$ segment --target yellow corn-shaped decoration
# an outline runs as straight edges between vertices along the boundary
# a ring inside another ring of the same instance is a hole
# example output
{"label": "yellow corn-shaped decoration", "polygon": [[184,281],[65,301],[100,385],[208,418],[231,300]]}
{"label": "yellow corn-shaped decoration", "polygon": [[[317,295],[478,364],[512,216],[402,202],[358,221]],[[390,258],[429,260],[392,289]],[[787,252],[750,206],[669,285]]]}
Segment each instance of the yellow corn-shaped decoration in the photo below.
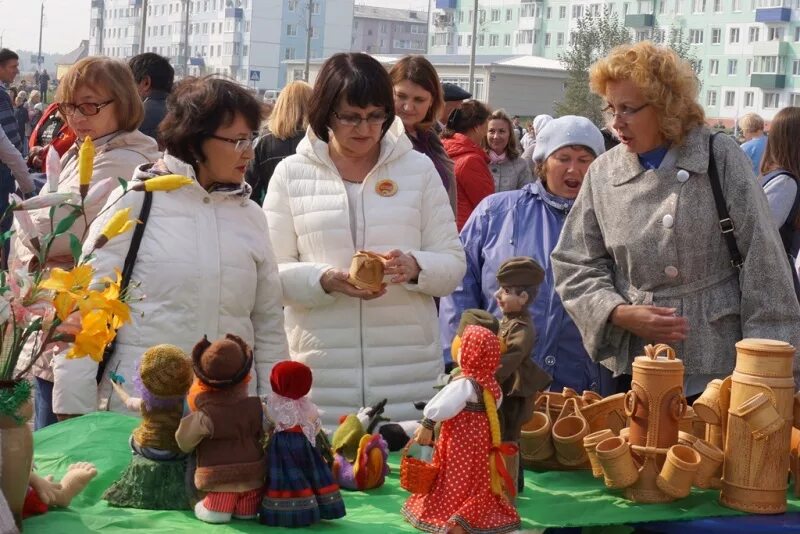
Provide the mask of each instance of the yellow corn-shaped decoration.
{"label": "yellow corn-shaped decoration", "polygon": [[96,150],[93,142],[90,137],[86,137],[83,141],[79,150],[78,165],[80,190],[81,198],[85,198],[88,192],[93,172],[93,166]]}
{"label": "yellow corn-shaped decoration", "polygon": [[95,242],[94,249],[102,248],[107,242],[115,237],[132,229],[139,221],[129,219],[131,208],[126,208],[117,211],[105,225],[102,230],[100,235]]}
{"label": "yellow corn-shaped decoration", "polygon": [[174,174],[159,176],[137,183],[131,187],[132,190],[137,191],[146,191],[150,192],[157,191],[170,191],[178,189],[184,186],[192,184],[194,180],[186,176]]}

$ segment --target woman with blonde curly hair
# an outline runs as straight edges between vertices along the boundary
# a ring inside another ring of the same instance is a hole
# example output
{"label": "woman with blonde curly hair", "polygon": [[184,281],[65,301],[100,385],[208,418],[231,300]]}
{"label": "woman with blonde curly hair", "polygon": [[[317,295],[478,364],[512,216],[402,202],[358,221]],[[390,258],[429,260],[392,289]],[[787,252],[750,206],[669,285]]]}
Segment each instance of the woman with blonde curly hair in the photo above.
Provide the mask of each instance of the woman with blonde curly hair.
{"label": "woman with blonde curly hair", "polygon": [[[800,343],[800,307],[795,296],[789,266],[765,198],[753,174],[749,160],[729,136],[713,136],[704,123],[704,111],[697,102],[698,83],[691,66],[672,51],[647,41],[618,47],[590,68],[591,89],[606,100],[609,123],[622,143],[601,156],[591,166],[552,257],[556,286],[565,306],[579,328],[589,355],[619,375],[630,375],[633,358],[641,353],[644,343],[672,343],[685,365],[685,395],[699,394],[711,379],[728,375],[734,367],[736,341],[748,336]],[[720,222],[709,174],[710,163],[715,164],[730,222]],[[731,229],[736,242],[729,247],[722,229]],[[625,379],[619,379],[617,389],[627,389]]]}
{"label": "woman with blonde curly hair", "polygon": [[494,179],[495,192],[511,191],[520,189],[525,185],[534,181],[530,165],[520,157],[522,150],[519,142],[514,134],[512,122],[504,110],[496,110],[489,118],[487,134],[481,143],[490,160],[489,167]]}

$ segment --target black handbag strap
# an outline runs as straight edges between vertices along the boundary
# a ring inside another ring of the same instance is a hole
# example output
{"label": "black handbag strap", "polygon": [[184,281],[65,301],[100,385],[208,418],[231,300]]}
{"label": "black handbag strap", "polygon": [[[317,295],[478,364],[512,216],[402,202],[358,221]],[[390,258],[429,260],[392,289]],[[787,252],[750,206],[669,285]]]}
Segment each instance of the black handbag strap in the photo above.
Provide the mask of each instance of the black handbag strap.
{"label": "black handbag strap", "polygon": [[719,219],[719,225],[731,257],[731,265],[737,269],[741,269],[744,262],[737,245],[734,234],[734,224],[730,217],[725,200],[719,178],[716,162],[713,151],[713,142],[717,133],[710,135],[708,148],[709,154],[709,160],[708,173],[716,207]]}
{"label": "black handbag strap", "polygon": [[[122,274],[122,278],[120,288],[120,293],[124,293],[130,283],[139,249],[149,215],[152,203],[152,192],[146,191],[140,213],[138,218],[140,222],[135,226],[134,231],[128,252],[125,259]],[[101,382],[107,365],[114,352],[116,345],[116,337],[112,342],[108,344],[104,351],[102,361],[99,363],[96,378],[98,384]]]}

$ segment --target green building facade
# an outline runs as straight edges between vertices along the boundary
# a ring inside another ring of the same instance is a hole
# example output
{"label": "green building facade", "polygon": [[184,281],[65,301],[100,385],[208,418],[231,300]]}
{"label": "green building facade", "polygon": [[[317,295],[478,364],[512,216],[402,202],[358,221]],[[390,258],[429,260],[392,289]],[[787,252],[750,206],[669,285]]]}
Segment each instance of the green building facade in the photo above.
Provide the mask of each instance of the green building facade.
{"label": "green building facade", "polygon": [[[480,55],[533,55],[556,59],[568,46],[579,19],[589,13],[601,15],[607,7],[623,21],[636,41],[650,39],[665,41],[672,29],[682,29],[684,39],[691,43],[690,47],[702,85],[699,99],[705,108],[709,123],[731,126],[745,113],[754,112],[769,120],[784,106],[800,106],[800,0],[636,0],[607,2],[531,0],[479,0],[476,53]],[[474,0],[434,0],[428,54],[470,54],[472,37]]]}

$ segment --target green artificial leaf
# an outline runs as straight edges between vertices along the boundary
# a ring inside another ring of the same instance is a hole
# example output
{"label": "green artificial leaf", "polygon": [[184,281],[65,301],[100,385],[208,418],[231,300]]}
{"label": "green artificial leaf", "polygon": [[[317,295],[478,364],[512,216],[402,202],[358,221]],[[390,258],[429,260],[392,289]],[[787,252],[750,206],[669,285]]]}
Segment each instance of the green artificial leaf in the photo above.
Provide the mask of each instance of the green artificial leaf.
{"label": "green artificial leaf", "polygon": [[7,242],[11,237],[14,233],[13,229],[10,229],[6,231],[1,233],[0,234],[0,245],[1,245]]}
{"label": "green artificial leaf", "polygon": [[118,180],[123,189],[123,192],[127,192],[128,184],[128,182],[122,178],[121,177],[117,177]]}
{"label": "green artificial leaf", "polygon": [[80,210],[75,210],[68,215],[57,224],[53,233],[55,237],[56,236],[63,234],[69,230],[80,215]]}
{"label": "green artificial leaf", "polygon": [[80,241],[78,237],[73,234],[69,234],[70,242],[70,248],[75,265],[78,265],[82,250],[82,246]]}

